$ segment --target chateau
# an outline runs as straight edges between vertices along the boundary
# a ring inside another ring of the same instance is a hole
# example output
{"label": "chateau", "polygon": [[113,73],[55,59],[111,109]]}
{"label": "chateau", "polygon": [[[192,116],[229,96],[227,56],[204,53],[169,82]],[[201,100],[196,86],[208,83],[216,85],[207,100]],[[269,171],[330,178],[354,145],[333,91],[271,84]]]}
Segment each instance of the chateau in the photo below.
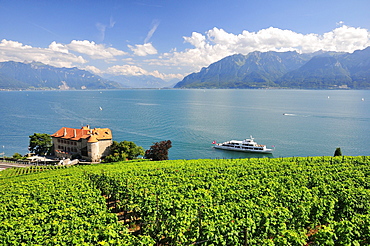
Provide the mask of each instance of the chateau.
{"label": "chateau", "polygon": [[90,129],[89,124],[79,129],[63,127],[53,134],[51,135],[54,148],[55,156],[62,158],[69,158],[76,157],[84,159],[88,161],[95,162],[100,162],[101,158],[109,155],[110,149],[111,144],[112,146],[112,131],[108,128],[98,128]]}

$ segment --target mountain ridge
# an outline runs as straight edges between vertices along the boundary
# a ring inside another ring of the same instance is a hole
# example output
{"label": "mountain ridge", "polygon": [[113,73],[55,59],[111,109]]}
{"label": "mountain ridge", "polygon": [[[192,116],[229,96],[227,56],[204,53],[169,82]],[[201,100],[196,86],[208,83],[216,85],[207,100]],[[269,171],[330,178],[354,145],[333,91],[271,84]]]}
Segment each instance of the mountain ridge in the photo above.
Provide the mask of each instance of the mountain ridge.
{"label": "mountain ridge", "polygon": [[294,51],[282,52],[268,51],[270,52],[263,52],[255,51],[246,55],[236,54],[226,57],[201,69],[199,72],[190,74],[184,77],[184,79],[175,85],[175,88],[291,88],[314,89],[340,89],[344,88],[353,89],[370,89],[370,46],[368,48],[351,53],[318,51],[318,52],[306,54],[300,54]]}
{"label": "mountain ridge", "polygon": [[266,52],[255,51],[246,55],[240,54],[233,54],[213,63],[197,72],[189,74],[173,86],[174,81],[168,82],[150,75],[135,76],[123,75],[117,76],[106,74],[102,77],[87,71],[76,68],[58,68],[38,62],[29,62],[25,63],[10,61],[0,63],[0,90],[37,89],[57,89],[64,90],[97,89],[144,88],[234,88],[242,89],[255,88],[288,88],[311,89],[370,89],[370,46],[362,50],[357,50],[352,53],[318,51],[313,53],[301,54],[295,51],[281,52],[272,51]]}
{"label": "mountain ridge", "polygon": [[122,88],[122,86],[116,82],[104,79],[99,76],[84,70],[79,69],[75,67],[71,68],[58,68],[37,62],[25,63],[10,61],[0,63],[0,89],[76,89],[111,89]]}
{"label": "mountain ridge", "polygon": [[148,75],[135,76],[131,75],[119,75],[105,74],[101,76],[97,75],[85,70],[79,69],[75,67],[71,68],[61,68],[55,67],[38,62],[20,62],[9,61],[5,62],[0,62],[0,90],[11,90],[36,89],[68,90],[91,89],[110,89],[133,88],[172,88],[179,80],[164,81],[163,79]]}

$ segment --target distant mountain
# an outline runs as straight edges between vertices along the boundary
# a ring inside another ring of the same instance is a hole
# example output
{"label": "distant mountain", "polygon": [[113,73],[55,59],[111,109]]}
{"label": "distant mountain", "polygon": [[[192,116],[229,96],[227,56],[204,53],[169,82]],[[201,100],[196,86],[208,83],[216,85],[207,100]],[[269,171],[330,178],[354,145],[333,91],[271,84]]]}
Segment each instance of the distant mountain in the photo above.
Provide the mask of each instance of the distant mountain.
{"label": "distant mountain", "polygon": [[334,57],[330,56],[318,56],[314,57],[301,67],[297,69],[287,73],[277,80],[277,84],[282,87],[305,88],[314,89],[341,88],[353,87],[351,76],[349,71],[341,64],[339,60]]}
{"label": "distant mountain", "polygon": [[114,81],[118,82],[121,86],[125,87],[134,88],[158,88],[169,87],[173,87],[173,82],[172,84],[165,81],[157,77],[156,77],[149,75],[134,76],[124,75],[115,76],[111,75],[107,75],[103,77],[105,78]]}
{"label": "distant mountain", "polygon": [[35,62],[30,63],[10,62],[0,62],[0,89],[106,89],[121,88],[122,86],[116,82],[110,81],[102,78],[87,71],[74,68],[59,68]]}
{"label": "distant mountain", "polygon": [[342,64],[348,69],[351,75],[353,86],[359,88],[370,88],[370,80],[369,82],[370,74],[370,47],[367,48],[363,50],[358,50],[354,52],[351,54],[344,54],[341,60]]}
{"label": "distant mountain", "polygon": [[337,88],[370,89],[370,48],[349,53],[325,52],[321,51],[309,54],[300,54],[296,52],[252,52],[247,55],[236,54],[224,58],[210,65],[206,68],[202,68],[200,72],[191,74],[175,85],[175,88],[267,88],[271,87],[286,88],[332,89]]}
{"label": "distant mountain", "polygon": [[238,54],[226,57],[219,61],[212,64],[208,67],[203,69],[198,73],[194,73],[187,76],[175,86],[175,88],[190,87],[223,88],[246,88],[267,87],[276,86],[275,81],[286,73],[302,66],[310,57],[309,55],[301,55],[296,52],[263,52],[252,52],[247,55]]}

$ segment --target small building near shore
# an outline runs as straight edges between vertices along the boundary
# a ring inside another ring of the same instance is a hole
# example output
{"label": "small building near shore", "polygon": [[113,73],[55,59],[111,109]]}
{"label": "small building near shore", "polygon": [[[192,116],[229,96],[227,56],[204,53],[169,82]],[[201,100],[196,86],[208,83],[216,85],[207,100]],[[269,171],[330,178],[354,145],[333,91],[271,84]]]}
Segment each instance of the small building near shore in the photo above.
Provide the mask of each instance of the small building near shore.
{"label": "small building near shore", "polygon": [[63,127],[53,134],[51,135],[54,148],[54,155],[60,158],[68,158],[72,159],[77,157],[92,162],[99,162],[104,157],[110,154],[110,147],[113,143],[111,130],[108,128],[96,128],[90,129],[89,124],[79,129]]}

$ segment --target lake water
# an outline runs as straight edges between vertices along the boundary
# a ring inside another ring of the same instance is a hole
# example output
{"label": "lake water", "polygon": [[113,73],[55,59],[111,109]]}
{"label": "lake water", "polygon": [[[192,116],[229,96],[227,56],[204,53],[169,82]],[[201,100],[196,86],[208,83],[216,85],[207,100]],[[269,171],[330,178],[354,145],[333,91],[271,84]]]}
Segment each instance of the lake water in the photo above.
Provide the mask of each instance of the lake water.
{"label": "lake water", "polygon": [[[308,156],[332,156],[337,147],[341,148],[343,155],[370,155],[369,145],[370,141],[370,91],[355,90],[195,90],[114,90],[92,91],[0,91],[0,151],[10,156],[17,152],[23,154],[27,153],[30,135],[34,133],[45,133],[52,134],[62,127],[78,128],[88,124],[92,127],[109,127],[112,131],[114,140],[119,142],[125,140],[132,141],[148,150],[154,142],[170,139],[174,145],[169,151],[169,159],[230,158]],[[238,140],[248,138],[252,134],[257,143],[277,147],[272,155],[251,154],[212,149],[212,140],[221,142],[233,139]]]}

